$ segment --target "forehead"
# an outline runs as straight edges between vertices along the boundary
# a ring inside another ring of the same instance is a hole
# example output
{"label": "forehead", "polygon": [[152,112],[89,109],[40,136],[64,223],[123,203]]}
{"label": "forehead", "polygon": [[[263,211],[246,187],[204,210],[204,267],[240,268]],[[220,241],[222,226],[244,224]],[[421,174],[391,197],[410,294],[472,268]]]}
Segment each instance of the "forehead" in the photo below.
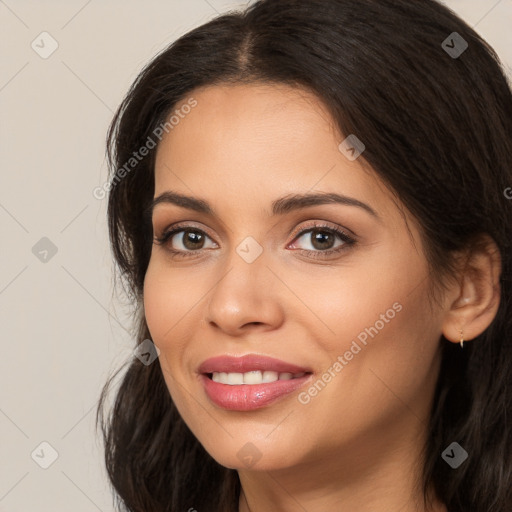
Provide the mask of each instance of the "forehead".
{"label": "forehead", "polygon": [[[179,120],[163,137],[157,149],[155,169],[155,196],[169,190],[210,198],[214,201],[223,199],[239,207],[250,208],[257,199],[267,206],[274,198],[289,194],[311,191],[336,192],[352,196],[375,205],[375,209],[383,211],[390,207],[390,194],[378,177],[361,159],[350,161],[339,149],[339,145],[345,138],[338,130],[327,109],[320,99],[308,91],[280,84],[244,84],[240,85],[217,85],[197,89],[175,107],[172,114]],[[179,110],[192,99],[197,103],[192,109]]]}
{"label": "forehead", "polygon": [[318,98],[309,92],[283,85],[257,84],[246,84],[242,85],[218,85],[197,89],[175,107],[174,112],[179,112],[191,97],[198,103],[189,113],[181,117],[178,124],[174,125],[164,137],[158,148],[157,159],[161,155],[166,158],[165,149],[172,150],[176,159],[192,147],[196,148],[195,154],[187,154],[188,159],[205,156],[200,152],[204,151],[218,158],[224,154],[229,155],[230,160],[237,159],[248,161],[250,156],[252,161],[256,157],[263,157],[272,162],[282,157],[288,160],[293,153],[299,155],[305,151],[310,151],[313,145],[317,146],[319,152],[326,149],[329,141],[341,137],[335,133],[333,122],[327,111]]}

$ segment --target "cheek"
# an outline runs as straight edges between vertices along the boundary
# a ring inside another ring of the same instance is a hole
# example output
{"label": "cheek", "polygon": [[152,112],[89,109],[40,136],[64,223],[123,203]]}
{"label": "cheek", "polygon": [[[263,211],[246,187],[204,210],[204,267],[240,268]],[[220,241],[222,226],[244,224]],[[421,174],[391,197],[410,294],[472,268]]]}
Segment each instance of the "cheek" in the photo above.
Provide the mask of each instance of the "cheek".
{"label": "cheek", "polygon": [[144,284],[144,293],[143,295],[144,309],[146,321],[154,342],[158,345],[166,329],[169,329],[169,311],[172,311],[172,294],[166,293],[169,284],[162,274],[154,270],[150,265],[146,274]]}
{"label": "cheek", "polygon": [[355,364],[350,363],[346,376],[351,375],[351,385],[359,398],[384,414],[394,411],[398,413],[405,404],[410,404],[411,409],[418,407],[418,415],[423,415],[425,403],[436,375],[436,367],[440,333],[437,320],[429,309],[427,291],[426,287],[420,287],[412,294],[407,295],[399,294],[393,296],[399,300],[382,306],[378,316],[368,316],[367,325],[358,329],[358,333],[353,339],[361,349],[359,353],[351,357],[359,362]]}
{"label": "cheek", "polygon": [[158,263],[150,263],[144,281],[144,293],[143,298],[145,317],[154,342],[158,345],[168,345],[179,328],[180,322],[190,311],[192,307],[196,302],[200,290],[197,290],[187,272],[173,272]]}
{"label": "cheek", "polygon": [[[325,286],[310,288],[308,295],[308,302],[314,305],[315,314],[321,323],[318,334],[328,352],[338,354],[350,350],[352,342],[356,341],[363,348],[378,344],[383,345],[386,338],[386,344],[399,343],[402,339],[400,332],[414,325],[418,317],[424,318],[427,312],[423,301],[421,285],[414,293],[410,292],[420,283],[423,276],[422,269],[419,265],[407,274],[397,271],[398,264],[389,260],[388,266],[382,257],[374,266],[366,265],[364,269],[353,269],[344,273],[337,286],[333,287],[332,280],[325,280]],[[408,326],[407,318],[411,318],[411,325]]]}
{"label": "cheek", "polygon": [[160,350],[159,360],[163,375],[174,401],[179,409],[183,399],[182,394],[183,385],[188,388],[190,364],[186,364],[190,346],[190,337],[198,323],[197,315],[200,310],[198,306],[198,301],[204,294],[203,286],[196,280],[191,279],[190,272],[179,270],[174,271],[163,262],[156,259],[150,262],[144,281],[144,313],[152,341]]}
{"label": "cheek", "polygon": [[[305,421],[322,431],[325,425],[338,425],[336,434],[325,435],[319,444],[327,453],[333,446],[359,436],[363,438],[370,434],[378,438],[383,430],[405,415],[413,420],[426,417],[438,370],[436,354],[438,334],[436,325],[425,306],[425,296],[419,289],[417,295],[406,297],[395,295],[400,300],[393,302],[376,300],[362,309],[345,311],[345,316],[338,316],[338,329],[342,334],[337,341],[322,345],[329,355],[319,374],[318,379],[298,397]],[[387,323],[375,315],[375,311],[386,315]],[[329,383],[321,384],[322,378]]]}
{"label": "cheek", "polygon": [[320,301],[316,302],[321,318],[332,329],[331,335],[320,337],[322,347],[329,355],[322,372],[339,363],[331,372],[337,376],[331,380],[334,384],[326,386],[325,400],[317,400],[318,404],[327,402],[341,395],[354,397],[353,407],[357,408],[361,402],[372,405],[373,410],[395,409],[394,405],[403,406],[397,396],[407,403],[415,401],[431,383],[431,375],[435,377],[440,334],[440,317],[430,309],[428,294],[428,270],[424,261],[410,257],[401,259],[396,257],[392,259],[380,258],[374,266],[368,265],[363,272],[352,272],[337,291],[332,291]]}
{"label": "cheek", "polygon": [[159,363],[168,389],[179,409],[181,405],[180,386],[176,380],[181,381],[182,379],[176,371],[176,366],[180,367],[183,351],[180,347],[179,326],[179,321],[186,313],[185,305],[189,303],[183,299],[182,288],[179,293],[175,293],[176,287],[176,278],[172,276],[157,264],[150,263],[145,277],[143,301],[145,317],[153,343],[160,349]]}

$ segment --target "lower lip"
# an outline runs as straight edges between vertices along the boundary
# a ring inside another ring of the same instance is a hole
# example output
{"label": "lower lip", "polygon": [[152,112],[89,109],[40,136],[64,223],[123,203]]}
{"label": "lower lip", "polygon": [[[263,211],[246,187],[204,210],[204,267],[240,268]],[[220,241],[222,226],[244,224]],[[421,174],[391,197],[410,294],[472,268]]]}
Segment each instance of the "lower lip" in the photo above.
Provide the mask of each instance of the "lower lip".
{"label": "lower lip", "polygon": [[286,380],[279,380],[270,383],[256,384],[229,385],[215,382],[206,375],[202,374],[201,377],[207,395],[213,403],[220,407],[228,410],[247,411],[257,409],[268,405],[299,389],[311,376],[311,374],[304,375],[303,377]]}

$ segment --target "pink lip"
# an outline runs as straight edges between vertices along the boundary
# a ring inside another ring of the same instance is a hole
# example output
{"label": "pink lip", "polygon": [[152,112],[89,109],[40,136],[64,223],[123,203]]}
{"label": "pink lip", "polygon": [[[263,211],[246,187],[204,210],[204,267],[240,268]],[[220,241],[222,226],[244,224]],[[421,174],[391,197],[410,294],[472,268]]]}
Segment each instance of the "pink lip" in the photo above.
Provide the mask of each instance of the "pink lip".
{"label": "pink lip", "polygon": [[239,357],[225,356],[220,356],[207,359],[199,366],[198,373],[205,374],[216,372],[236,373],[245,373],[251,371],[274,371],[280,373],[290,373],[295,374],[304,372],[308,373],[312,370],[305,368],[273,358],[265,356],[253,355],[247,355]]}
{"label": "pink lip", "polygon": [[[257,409],[270,404],[302,387],[311,377],[311,369],[303,368],[296,365],[272,358],[262,356],[248,355],[241,357],[220,356],[208,359],[201,364],[198,371],[202,374],[200,377],[206,393],[210,400],[219,407],[229,410],[246,411]],[[215,372],[240,373],[257,370],[262,371],[274,371],[278,373],[288,373],[297,374],[305,372],[304,376],[288,380],[279,380],[272,383],[232,385],[218,383],[213,381],[208,374]]]}
{"label": "pink lip", "polygon": [[267,383],[251,385],[247,384],[237,385],[232,385],[217,383],[212,380],[206,375],[201,375],[201,379],[206,393],[210,400],[218,406],[227,410],[246,411],[260,408],[270,404],[303,386],[306,381],[310,379],[311,374],[307,374],[302,377],[288,380],[279,380],[271,383]]}

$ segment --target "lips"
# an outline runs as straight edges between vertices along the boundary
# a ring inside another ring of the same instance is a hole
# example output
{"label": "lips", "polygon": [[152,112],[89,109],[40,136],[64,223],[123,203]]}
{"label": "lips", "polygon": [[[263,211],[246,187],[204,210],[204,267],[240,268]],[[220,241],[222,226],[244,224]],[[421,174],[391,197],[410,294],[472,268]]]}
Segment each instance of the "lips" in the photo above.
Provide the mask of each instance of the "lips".
{"label": "lips", "polygon": [[247,411],[260,408],[269,405],[279,399],[284,397],[297,390],[310,380],[312,374],[311,369],[264,356],[248,355],[240,357],[222,356],[209,359],[203,362],[198,369],[203,386],[207,396],[215,405],[228,410]]}
{"label": "lips", "polygon": [[244,373],[252,371],[271,371],[279,373],[289,373],[294,374],[307,373],[311,373],[311,369],[306,367],[302,367],[277,359],[264,356],[252,355],[248,355],[239,357],[225,356],[220,356],[208,359],[201,364],[198,370],[200,374],[225,373]]}

